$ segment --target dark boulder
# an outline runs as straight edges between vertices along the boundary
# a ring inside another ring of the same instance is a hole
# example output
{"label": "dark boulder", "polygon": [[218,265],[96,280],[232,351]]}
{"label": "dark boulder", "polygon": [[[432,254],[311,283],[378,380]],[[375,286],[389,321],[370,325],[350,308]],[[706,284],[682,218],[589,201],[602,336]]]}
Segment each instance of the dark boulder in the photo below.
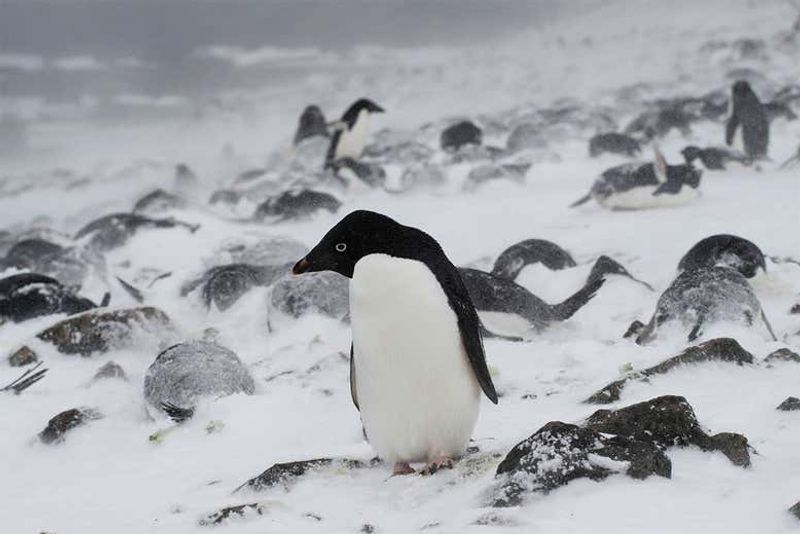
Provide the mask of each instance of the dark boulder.
{"label": "dark boulder", "polygon": [[44,430],[39,433],[39,439],[46,444],[51,444],[63,442],[65,438],[66,433],[75,428],[83,425],[90,421],[102,418],[102,414],[95,410],[90,408],[78,408],[64,411],[50,419]]}
{"label": "dark boulder", "polygon": [[440,138],[440,145],[443,150],[451,152],[457,151],[463,147],[470,145],[478,146],[482,144],[482,130],[470,121],[462,121],[448,127],[442,131]]}

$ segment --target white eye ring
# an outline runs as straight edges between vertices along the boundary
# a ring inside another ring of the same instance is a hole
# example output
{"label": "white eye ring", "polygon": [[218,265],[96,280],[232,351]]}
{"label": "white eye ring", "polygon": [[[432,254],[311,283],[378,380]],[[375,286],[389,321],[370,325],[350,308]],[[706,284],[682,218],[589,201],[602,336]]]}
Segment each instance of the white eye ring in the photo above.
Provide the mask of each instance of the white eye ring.
{"label": "white eye ring", "polygon": [[335,245],[335,247],[336,251],[340,252],[344,252],[346,250],[347,246],[345,243],[339,243]]}

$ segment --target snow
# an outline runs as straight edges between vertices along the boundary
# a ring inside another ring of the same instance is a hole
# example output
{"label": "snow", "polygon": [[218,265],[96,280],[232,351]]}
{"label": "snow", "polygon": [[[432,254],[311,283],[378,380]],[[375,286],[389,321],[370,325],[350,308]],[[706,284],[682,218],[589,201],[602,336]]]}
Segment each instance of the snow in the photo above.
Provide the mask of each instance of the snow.
{"label": "snow", "polygon": [[[743,433],[757,452],[749,469],[734,467],[722,454],[671,448],[672,480],[652,477],[640,482],[619,474],[599,483],[581,479],[513,509],[487,509],[497,463],[512,447],[550,421],[580,422],[598,408],[581,401],[627,371],[652,366],[686,347],[685,332],[662,336],[644,348],[621,338],[633,319],[649,320],[659,295],[675,277],[678,260],[699,239],[718,233],[741,235],[773,257],[800,256],[797,209],[800,193],[798,172],[777,168],[800,144],[800,121],[772,124],[770,157],[760,171],[744,168],[702,175],[700,199],[683,207],[612,213],[592,203],[575,210],[566,207],[586,192],[600,172],[625,160],[611,155],[588,159],[588,132],[551,143],[551,156],[535,161],[522,184],[499,180],[463,193],[459,184],[473,164],[446,166],[447,187],[394,194],[374,190],[342,195],[343,209],[297,222],[255,224],[217,213],[204,204],[211,192],[290,143],[300,111],[313,101],[334,119],[357,97],[368,96],[388,111],[374,119],[371,129],[416,130],[433,121],[432,140],[452,117],[518,116],[566,97],[611,108],[622,126],[634,116],[636,103],[614,96],[624,85],[649,97],[697,95],[731,84],[727,71],[748,66],[764,74],[753,86],[759,95],[796,80],[798,48],[778,43],[795,16],[788,3],[729,0],[584,3],[579,13],[497,43],[447,47],[365,48],[336,54],[305,48],[207,49],[242,70],[290,60],[316,65],[290,89],[280,85],[223,93],[188,120],[168,115],[158,122],[86,123],[76,120],[81,106],[24,101],[32,156],[9,156],[0,175],[0,227],[15,231],[46,225],[71,234],[98,216],[130,209],[139,197],[157,187],[171,190],[175,163],[186,162],[200,177],[191,205],[168,214],[201,227],[192,234],[182,228],[142,230],[105,256],[109,272],[144,289],[146,304],[161,308],[172,318],[184,340],[199,340],[212,327],[218,343],[236,353],[256,380],[255,394],[201,400],[192,419],[178,427],[160,415],[148,416],[143,393],[144,376],[158,353],[156,346],[134,347],[88,358],[62,355],[32,336],[64,316],[46,317],[0,327],[0,385],[20,375],[4,358],[25,343],[37,352],[50,372],[22,395],[0,394],[0,531],[9,532],[180,534],[206,531],[197,522],[223,506],[262,502],[264,514],[229,520],[220,532],[359,532],[366,523],[380,533],[441,532],[791,533],[799,526],[786,509],[800,499],[800,414],[774,410],[788,395],[800,396],[800,364],[776,362],[772,367],[709,363],[681,368],[646,382],[630,381],[615,408],[669,393],[685,396],[706,429]],[[374,209],[434,235],[455,264],[486,267],[509,245],[530,237],[551,240],[571,253],[579,266],[556,272],[537,265],[525,269],[517,281],[550,303],[560,302],[583,284],[596,257],[607,254],[656,288],[655,293],[624,277],[611,277],[593,300],[566,323],[554,325],[525,344],[486,339],[486,352],[501,401],[496,407],[484,399],[473,439],[481,451],[433,477],[391,477],[388,466],[313,472],[290,487],[254,493],[232,491],[274,463],[324,457],[372,459],[348,390],[350,325],[324,316],[273,317],[270,288],[253,288],[227,311],[207,310],[197,292],[181,298],[180,286],[211,266],[225,263],[226,244],[288,237],[312,247],[341,216],[353,209]],[[759,359],[781,346],[800,351],[800,318],[787,314],[800,292],[800,267],[767,260],[767,273],[750,281],[780,341],[772,342],[763,330],[722,323],[707,327],[704,339],[732,336]],[[57,412],[81,406],[97,408],[105,417],[69,432],[63,444],[47,447],[35,438]],[[683,146],[722,144],[724,126],[704,121],[686,139],[675,131],[659,142],[669,163],[678,163]],[[769,52],[761,59],[733,57],[726,48],[703,52],[703,44],[744,38],[765,38]],[[126,105],[164,109],[191,104],[181,96],[127,94]],[[9,53],[0,56],[0,68],[39,70],[48,60]],[[129,380],[90,380],[110,360],[122,366]],[[135,304],[117,284],[111,288],[114,307]],[[83,57],[66,63],[75,76],[94,63]],[[93,285],[86,297],[99,301],[107,288]],[[503,147],[504,135],[487,135],[486,143]],[[166,271],[173,274],[149,286],[149,281]],[[157,444],[148,437],[169,428]]]}

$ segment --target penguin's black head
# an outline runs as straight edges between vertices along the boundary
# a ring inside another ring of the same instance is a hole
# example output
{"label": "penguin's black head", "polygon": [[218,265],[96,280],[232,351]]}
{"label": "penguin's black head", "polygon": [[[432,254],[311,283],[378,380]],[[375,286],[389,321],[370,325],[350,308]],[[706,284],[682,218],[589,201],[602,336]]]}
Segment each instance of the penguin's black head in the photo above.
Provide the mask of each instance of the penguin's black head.
{"label": "penguin's black head", "polygon": [[687,164],[690,164],[701,157],[703,151],[698,146],[691,145],[684,148],[681,152]]}
{"label": "penguin's black head", "polygon": [[361,98],[352,104],[343,115],[341,120],[349,126],[352,127],[362,111],[365,111],[370,114],[373,113],[383,113],[385,110],[370,100],[365,98]]}
{"label": "penguin's black head", "polygon": [[755,95],[750,85],[747,81],[743,80],[739,80],[734,83],[732,91],[734,99],[748,98]]}
{"label": "penguin's black head", "polygon": [[694,167],[690,161],[682,165],[671,165],[667,167],[667,182],[678,182],[696,189],[699,186],[702,175],[702,170]]}
{"label": "penguin's black head", "polygon": [[[381,253],[409,257],[414,246],[413,229],[401,225],[389,217],[371,211],[359,210],[349,214],[327,232],[318,244],[303,258],[296,263],[292,271],[296,276],[307,272],[326,271],[333,271],[352,279],[356,263],[366,255]],[[424,241],[417,239],[417,246],[424,247]],[[423,232],[415,231],[425,236]]]}

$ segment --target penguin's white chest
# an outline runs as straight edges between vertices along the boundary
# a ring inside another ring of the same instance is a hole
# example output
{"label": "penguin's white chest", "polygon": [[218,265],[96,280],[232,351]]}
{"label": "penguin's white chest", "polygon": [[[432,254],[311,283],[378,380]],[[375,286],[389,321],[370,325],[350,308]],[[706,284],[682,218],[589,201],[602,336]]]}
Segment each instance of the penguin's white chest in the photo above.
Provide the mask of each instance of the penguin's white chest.
{"label": "penguin's white chest", "polygon": [[690,203],[699,198],[699,190],[685,185],[681,187],[678,193],[672,194],[668,193],[656,195],[652,194],[660,187],[653,184],[653,186],[640,186],[621,192],[617,192],[607,197],[597,199],[599,204],[608,209],[615,210],[633,210],[680,206]]}
{"label": "penguin's white chest", "polygon": [[445,293],[429,268],[422,262],[374,253],[359,260],[355,267],[350,289],[351,318],[354,348],[356,390],[363,423],[370,443],[379,456],[391,462],[422,462],[442,455],[455,456],[462,452],[473,431],[479,411],[480,389],[463,347],[455,313],[450,307]]}
{"label": "penguin's white chest", "polygon": [[350,157],[354,159],[359,159],[363,151],[366,142],[367,134],[369,112],[361,109],[352,127],[342,129],[340,135],[334,156],[334,160],[338,160],[346,157]]}

